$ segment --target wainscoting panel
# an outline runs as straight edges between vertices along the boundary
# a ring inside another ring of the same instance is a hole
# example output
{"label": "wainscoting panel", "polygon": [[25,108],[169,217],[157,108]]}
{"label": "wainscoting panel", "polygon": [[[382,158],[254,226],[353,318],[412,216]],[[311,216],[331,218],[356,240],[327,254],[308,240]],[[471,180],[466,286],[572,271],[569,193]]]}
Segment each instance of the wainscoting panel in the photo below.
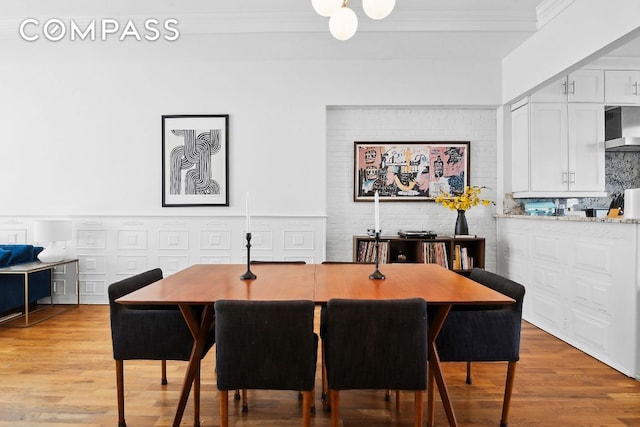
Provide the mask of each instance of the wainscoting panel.
{"label": "wainscoting panel", "polygon": [[221,230],[217,231],[213,230],[204,230],[200,232],[200,250],[225,250],[227,251],[231,249],[231,232],[228,230]]}
{"label": "wainscoting panel", "polygon": [[122,256],[117,256],[117,274],[128,275],[132,275],[138,272],[147,270],[148,257],[144,255],[131,256],[129,255]]}
{"label": "wainscoting panel", "polygon": [[78,229],[77,232],[77,249],[106,249],[106,230],[86,230]]}
{"label": "wainscoting panel", "polygon": [[[103,254],[96,255],[92,254],[79,254],[75,255],[79,260],[81,273],[88,274],[107,274],[107,256]],[[67,252],[70,258],[75,256],[68,250]]]}
{"label": "wainscoting panel", "polygon": [[23,229],[18,228],[16,229],[0,229],[0,241],[4,244],[18,244],[26,241],[27,235],[27,231],[24,227]]}
{"label": "wainscoting panel", "polygon": [[[53,284],[53,293],[55,296],[55,298],[66,295],[66,279],[59,279],[55,276],[54,275]],[[75,294],[75,289],[73,291]]]}
{"label": "wainscoting panel", "polygon": [[147,241],[147,230],[120,230],[118,233],[118,250],[142,250],[147,249],[148,244]]}
{"label": "wainscoting panel", "polygon": [[498,243],[498,271],[525,285],[526,292],[523,314],[524,319],[628,375],[640,378],[640,298],[638,292],[640,288],[640,269],[638,265],[640,234],[640,224],[525,217],[508,217],[497,219]]}
{"label": "wainscoting panel", "polygon": [[313,230],[286,230],[283,232],[284,248],[288,250],[292,250],[305,249],[310,250],[314,248],[313,234]]}
{"label": "wainscoting panel", "polygon": [[[79,258],[79,276],[80,300],[82,304],[108,304],[107,289],[110,284],[155,267],[160,267],[167,277],[195,263],[225,264],[246,262],[245,216],[206,217],[202,216],[179,217],[147,216],[109,216],[97,217],[67,216],[73,223],[73,239],[65,244],[68,258]],[[273,216],[253,216],[251,226],[252,230],[251,259],[270,260],[302,260],[308,263],[318,263],[325,260],[326,222],[325,216],[303,217]],[[39,217],[0,217],[0,244],[33,244],[33,224]],[[76,270],[69,265],[54,271],[54,303],[76,303]]]}

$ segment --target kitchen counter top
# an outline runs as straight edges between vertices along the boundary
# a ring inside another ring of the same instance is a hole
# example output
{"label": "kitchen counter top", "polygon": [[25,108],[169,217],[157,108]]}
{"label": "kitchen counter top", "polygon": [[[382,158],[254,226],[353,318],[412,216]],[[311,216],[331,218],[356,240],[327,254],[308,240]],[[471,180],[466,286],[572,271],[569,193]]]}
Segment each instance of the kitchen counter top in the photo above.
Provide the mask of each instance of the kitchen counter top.
{"label": "kitchen counter top", "polygon": [[597,217],[586,217],[569,215],[561,216],[536,216],[524,215],[502,214],[495,214],[494,218],[511,218],[531,220],[558,221],[571,221],[584,222],[607,223],[640,224],[640,219],[626,219],[623,217],[619,218]]}

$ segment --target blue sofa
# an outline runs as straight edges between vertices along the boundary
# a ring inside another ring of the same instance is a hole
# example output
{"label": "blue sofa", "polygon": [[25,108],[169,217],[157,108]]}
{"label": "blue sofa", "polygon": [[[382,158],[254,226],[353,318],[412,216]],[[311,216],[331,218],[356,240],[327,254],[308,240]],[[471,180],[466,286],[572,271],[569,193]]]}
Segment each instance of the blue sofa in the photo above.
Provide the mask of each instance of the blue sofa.
{"label": "blue sofa", "polygon": [[[8,275],[2,274],[0,277],[0,316],[6,315],[23,309],[24,303],[24,275],[20,274],[14,274]],[[0,268],[3,268],[28,262],[37,261],[37,255],[44,249],[41,247],[36,247],[32,245],[0,245]],[[33,304],[40,299],[51,295],[51,289],[52,269],[29,273],[29,304]]]}

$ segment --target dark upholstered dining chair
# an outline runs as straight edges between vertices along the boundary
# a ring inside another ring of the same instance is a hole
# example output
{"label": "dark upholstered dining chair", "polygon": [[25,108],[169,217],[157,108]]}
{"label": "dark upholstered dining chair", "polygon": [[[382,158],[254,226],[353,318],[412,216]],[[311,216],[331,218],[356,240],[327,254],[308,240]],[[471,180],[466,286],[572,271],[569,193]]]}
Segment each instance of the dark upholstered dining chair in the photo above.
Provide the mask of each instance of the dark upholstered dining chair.
{"label": "dark upholstered dining chair", "polygon": [[332,299],[328,301],[323,319],[325,324],[322,328],[324,332],[323,342],[331,411],[331,426],[337,427],[339,423],[339,398],[341,390],[365,389],[380,390],[409,390],[415,392],[415,426],[422,426],[424,392],[427,387],[427,306],[425,301],[420,298],[397,300],[374,300]]}
{"label": "dark upholstered dining chair", "polygon": [[240,389],[269,390],[284,390],[303,391],[303,426],[309,426],[310,422],[317,357],[318,338],[314,331],[314,302],[305,300],[293,301],[255,301],[221,300],[215,303],[216,323],[216,367],[217,383],[219,391],[221,426],[228,427],[228,391]]}
{"label": "dark upholstered dining chair", "polygon": [[[125,427],[124,406],[124,360],[161,360],[162,377],[161,384],[167,384],[166,373],[166,360],[188,361],[192,350],[194,339],[181,312],[177,306],[157,305],[125,305],[114,302],[119,298],[161,279],[163,275],[161,269],[156,268],[112,284],[108,288],[113,351],[116,367],[118,411],[118,427]],[[194,383],[194,398],[195,424],[199,426],[200,380],[199,368]],[[203,358],[214,343],[213,328],[202,356]]]}
{"label": "dark upholstered dining chair", "polygon": [[[301,260],[251,260],[250,263],[252,265],[283,265],[281,264],[290,265],[305,265],[307,261]],[[243,412],[248,412],[248,404],[247,391],[245,388],[242,392],[242,408]],[[240,390],[236,390],[234,397],[235,400],[240,400]],[[315,406],[312,402],[312,412],[315,411]],[[299,399],[302,399],[302,393],[299,393]]]}
{"label": "dark upholstered dining chair", "polygon": [[[321,399],[326,410],[331,409],[328,400],[328,386],[326,376],[326,370],[324,352],[324,326],[327,323],[321,320],[320,325],[321,351],[321,376],[322,386]],[[341,265],[364,264],[374,264],[371,262],[347,261],[323,261],[322,265]],[[326,312],[326,306],[322,306],[319,318],[324,319]],[[389,400],[388,391],[384,399]]]}
{"label": "dark upholstered dining chair", "polygon": [[525,288],[520,284],[499,275],[474,267],[469,277],[473,280],[512,298],[516,301],[514,304],[490,306],[454,306],[449,313],[436,341],[436,345],[441,362],[467,362],[467,383],[471,384],[471,362],[488,362],[507,361],[508,365],[502,413],[500,427],[506,427],[508,422],[508,413],[513,386],[516,366],[519,356],[522,316],[522,310]]}

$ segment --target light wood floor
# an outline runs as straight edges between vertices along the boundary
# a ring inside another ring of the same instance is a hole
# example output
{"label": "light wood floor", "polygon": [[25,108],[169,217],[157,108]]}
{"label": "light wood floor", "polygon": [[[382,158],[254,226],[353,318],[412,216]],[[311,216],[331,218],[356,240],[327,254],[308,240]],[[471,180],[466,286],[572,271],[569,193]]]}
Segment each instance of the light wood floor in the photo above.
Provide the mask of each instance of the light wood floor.
{"label": "light wood floor", "polygon": [[[112,358],[108,306],[85,305],[26,329],[0,328],[0,426],[117,426],[117,416],[114,362]],[[510,417],[510,426],[581,426],[640,426],[640,384],[525,322],[522,335],[521,360],[518,367]],[[170,426],[180,390],[185,362],[168,362],[169,385],[160,386],[160,362],[136,361],[125,363],[126,420],[129,427]],[[445,373],[460,426],[499,426],[505,368],[505,364],[475,364],[474,385],[464,384],[464,364],[445,364]],[[341,414],[344,427],[412,426],[412,396],[402,394],[401,412],[397,415],[394,403],[385,403],[381,392],[352,391],[341,394]],[[300,405],[295,392],[249,391],[250,412],[242,416],[235,402],[230,403],[230,426],[300,426]],[[215,354],[211,353],[203,360],[201,425],[219,426],[217,393],[214,370]],[[317,401],[318,410],[312,421],[312,426],[329,426],[329,416]],[[447,426],[446,418],[438,399],[436,409],[436,426]],[[182,425],[193,426],[193,408],[189,402]],[[320,396],[319,369],[316,395]]]}

